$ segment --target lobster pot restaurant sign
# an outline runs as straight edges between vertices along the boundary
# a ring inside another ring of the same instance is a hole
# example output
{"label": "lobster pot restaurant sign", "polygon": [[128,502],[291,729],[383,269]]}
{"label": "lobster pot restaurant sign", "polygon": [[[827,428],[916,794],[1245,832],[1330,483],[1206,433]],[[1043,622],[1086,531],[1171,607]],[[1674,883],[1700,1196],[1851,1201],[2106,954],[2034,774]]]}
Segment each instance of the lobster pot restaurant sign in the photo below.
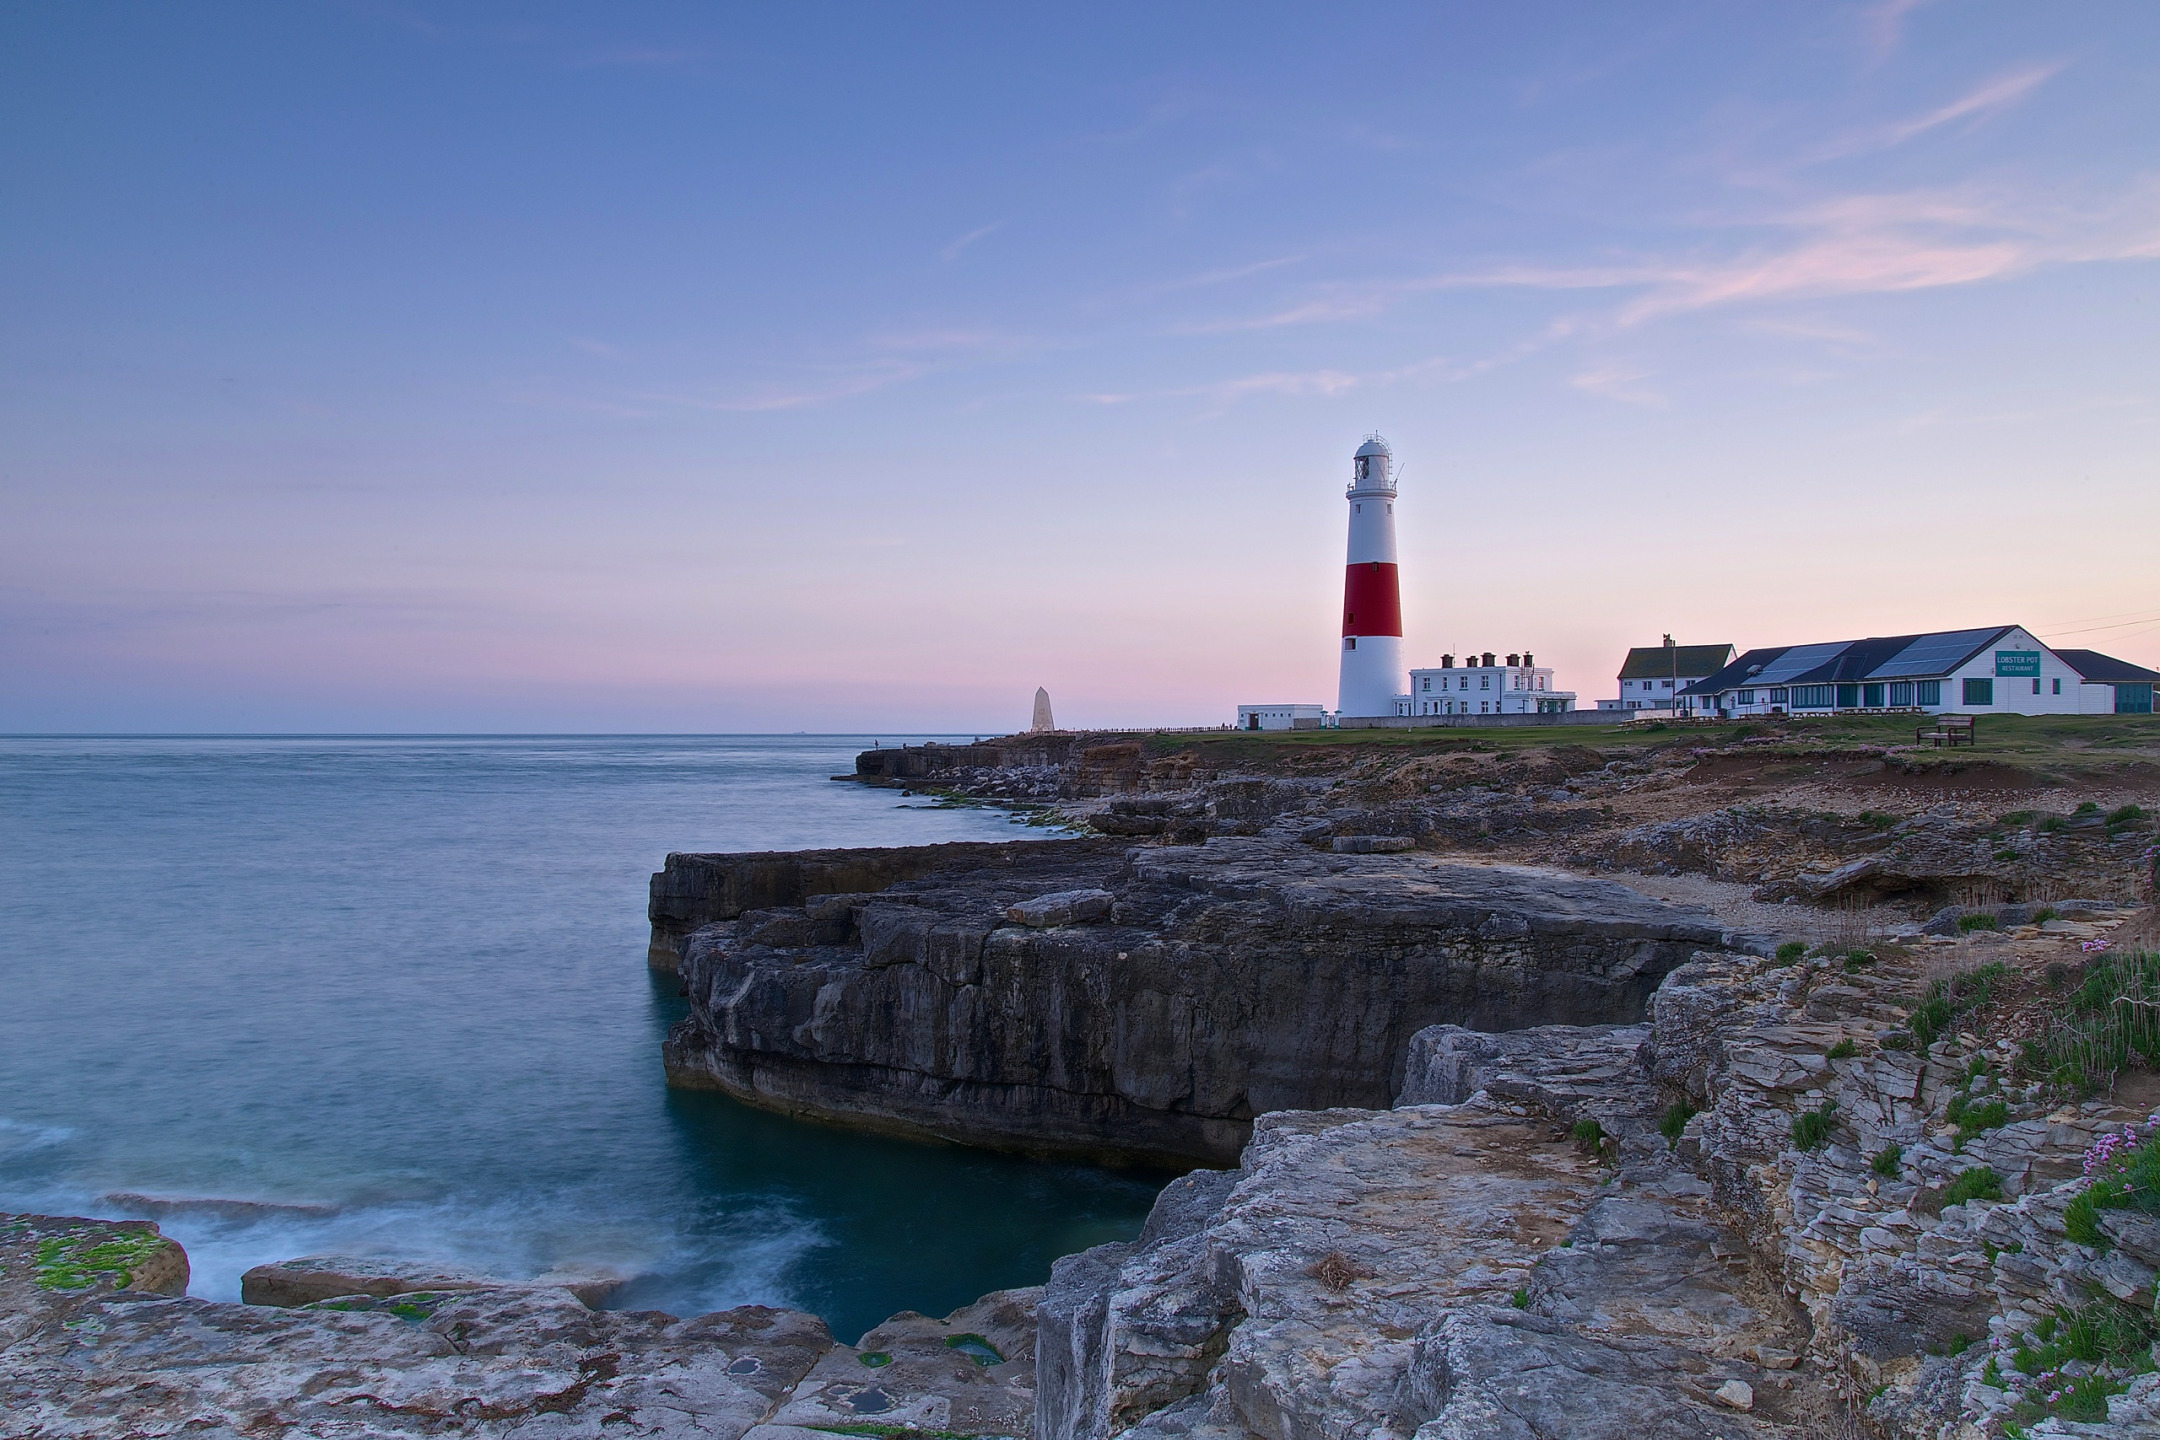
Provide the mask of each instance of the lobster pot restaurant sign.
{"label": "lobster pot restaurant sign", "polygon": [[2041,652],[2035,651],[1997,650],[1995,654],[1994,674],[1998,677],[2039,677],[2041,673]]}

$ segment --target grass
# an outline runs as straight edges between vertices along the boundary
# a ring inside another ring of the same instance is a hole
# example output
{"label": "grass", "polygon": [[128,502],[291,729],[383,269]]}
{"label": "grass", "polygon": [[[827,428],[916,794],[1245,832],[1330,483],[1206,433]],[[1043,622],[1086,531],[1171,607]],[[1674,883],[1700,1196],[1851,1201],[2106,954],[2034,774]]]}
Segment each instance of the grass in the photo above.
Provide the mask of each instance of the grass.
{"label": "grass", "polygon": [[2136,1057],[2160,1069],[2160,954],[2125,951],[2100,954],[2089,963],[2077,988],[2058,1004],[2039,1037],[2025,1042],[2018,1067],[2029,1075],[2042,1078],[2067,1096],[2089,1095],[2111,1089],[2116,1075]]}
{"label": "grass", "polygon": [[2148,1214],[2160,1214],[2160,1133],[2124,1149],[2104,1163],[2084,1190],[2071,1201],[2064,1215],[2065,1229],[2073,1241],[2105,1249],[2110,1242],[2098,1223],[2101,1209],[2126,1209]]}
{"label": "grass", "polygon": [[1958,922],[1960,932],[1969,933],[1980,931],[1994,931],[2000,929],[1995,916],[1988,914],[1973,914],[1961,917]]}
{"label": "grass", "polygon": [[1572,1128],[1571,1133],[1576,1148],[1583,1153],[1595,1155],[1603,1147],[1606,1136],[1599,1122],[1594,1119],[1585,1119],[1577,1122]]}
{"label": "grass", "polygon": [[1684,1099],[1673,1103],[1666,1111],[1660,1122],[1660,1133],[1667,1139],[1669,1147],[1676,1145],[1689,1121],[1699,1112]]}
{"label": "grass", "polygon": [[90,1235],[53,1236],[38,1241],[33,1264],[35,1284],[42,1289],[69,1291],[89,1289],[103,1279],[110,1279],[117,1289],[126,1289],[132,1282],[135,1270],[169,1243],[157,1234],[147,1231],[119,1231],[99,1240]]}
{"label": "grass", "polygon": [[1876,1153],[1871,1160],[1871,1167],[1876,1174],[1888,1178],[1896,1178],[1900,1172],[1903,1156],[1903,1147],[1893,1143]]}
{"label": "grass", "polygon": [[[1270,760],[1337,752],[1427,754],[1474,751],[1517,753],[1565,745],[1583,745],[1606,752],[1649,752],[1671,745],[1717,748],[1740,738],[1743,728],[1762,733],[1761,723],[1703,722],[1652,731],[1643,726],[1593,725],[1261,732],[1160,733],[1129,737],[1157,756],[1198,750],[1198,758],[1208,763],[1263,765]],[[1943,751],[1911,750],[1898,758],[1910,768],[1954,773],[1977,763],[2009,764],[2042,772],[2043,776],[2084,776],[2139,759],[2160,759],[2160,716],[1991,716],[1982,717],[1974,747]],[[1758,753],[1769,756],[1913,746],[1916,717],[1847,715],[1792,720],[1776,727],[1783,743],[1760,746]]]}
{"label": "grass", "polygon": [[1785,965],[1796,963],[1806,955],[1808,945],[1799,941],[1789,941],[1777,946],[1774,957],[1778,964]]}
{"label": "grass", "polygon": [[2126,804],[2107,814],[2106,823],[2111,826],[2118,826],[2132,823],[2144,819],[2147,814],[2138,804]]}
{"label": "grass", "polygon": [[1967,1169],[1954,1178],[1944,1193],[1942,1203],[1945,1208],[1975,1200],[1999,1201],[2002,1197],[2001,1177],[1989,1167],[1982,1166]]}
{"label": "grass", "polygon": [[1931,1044],[1967,1013],[1988,1005],[2009,979],[2007,967],[2000,962],[1992,962],[1973,970],[1935,980],[1907,1020],[1907,1027],[1922,1047]]}
{"label": "grass", "polygon": [[1806,1153],[1822,1148],[1829,1140],[1836,1100],[1825,1100],[1815,1110],[1802,1112],[1794,1116],[1791,1125],[1791,1139],[1794,1147]]}
{"label": "grass", "polygon": [[1857,1052],[1856,1042],[1849,1036],[1838,1041],[1828,1048],[1825,1053],[1826,1059],[1835,1060],[1853,1057]]}
{"label": "grass", "polygon": [[[2137,1309],[2099,1293],[2077,1307],[2059,1306],[2025,1335],[2010,1356],[2016,1379],[1994,1370],[1995,1378],[2018,1393],[2012,1414],[2017,1422],[2031,1423],[2051,1415],[2074,1421],[2106,1420],[2108,1397],[2126,1388],[2126,1377],[2154,1369],[2149,1349],[2155,1333],[2152,1322]],[[2074,1364],[2086,1373],[2065,1375],[2065,1367]]]}
{"label": "grass", "polygon": [[1527,1310],[1530,1300],[1528,1289],[1519,1287],[1512,1292],[1511,1303],[1514,1308]]}
{"label": "grass", "polygon": [[2009,1119],[2007,1102],[1999,1096],[1975,1102],[1962,1091],[1950,1100],[1946,1113],[1947,1120],[1958,1129],[1957,1148],[1961,1149],[1968,1140],[1990,1129],[1999,1128],[2007,1124]]}

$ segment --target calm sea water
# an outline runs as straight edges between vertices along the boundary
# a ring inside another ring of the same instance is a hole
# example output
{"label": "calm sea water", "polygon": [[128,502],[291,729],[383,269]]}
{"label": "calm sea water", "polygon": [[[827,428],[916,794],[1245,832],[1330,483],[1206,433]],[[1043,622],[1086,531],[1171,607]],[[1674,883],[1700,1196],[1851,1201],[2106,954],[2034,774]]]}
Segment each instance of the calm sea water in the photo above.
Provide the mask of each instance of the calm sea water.
{"label": "calm sea water", "polygon": [[903,1307],[939,1314],[990,1289],[1041,1282],[1056,1255],[1136,1231],[1161,1177],[1037,1163],[804,1125],[663,1085],[658,1043],[684,1004],[644,967],[646,880],[668,852],[911,843],[1027,834],[994,812],[929,809],[892,793],[833,783],[868,737],[550,738],[0,738],[0,1209],[110,1215],[150,1213],[191,1252],[195,1294],[232,1300],[248,1265],[318,1251],[421,1257],[523,1277],[558,1267],[602,1267],[636,1277],[615,1303],[691,1314],[756,1301],[819,1312],[847,1339]]}

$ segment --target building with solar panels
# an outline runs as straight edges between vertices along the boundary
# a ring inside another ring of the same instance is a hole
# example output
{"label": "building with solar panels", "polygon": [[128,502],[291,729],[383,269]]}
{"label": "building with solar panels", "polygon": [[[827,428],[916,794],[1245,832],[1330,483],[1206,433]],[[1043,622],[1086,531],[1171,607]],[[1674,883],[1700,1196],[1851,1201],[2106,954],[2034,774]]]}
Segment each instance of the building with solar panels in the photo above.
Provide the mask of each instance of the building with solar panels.
{"label": "building with solar panels", "polygon": [[2150,681],[2142,692],[2145,712],[2137,712],[2137,677],[2089,681],[2085,672],[2154,674],[2091,652],[2076,652],[2078,665],[2018,625],[1751,650],[1681,693],[1699,712],[1724,717],[1918,711],[1925,713],[2068,715],[2116,712],[2121,696],[2133,709],[2120,713],[2150,713]]}

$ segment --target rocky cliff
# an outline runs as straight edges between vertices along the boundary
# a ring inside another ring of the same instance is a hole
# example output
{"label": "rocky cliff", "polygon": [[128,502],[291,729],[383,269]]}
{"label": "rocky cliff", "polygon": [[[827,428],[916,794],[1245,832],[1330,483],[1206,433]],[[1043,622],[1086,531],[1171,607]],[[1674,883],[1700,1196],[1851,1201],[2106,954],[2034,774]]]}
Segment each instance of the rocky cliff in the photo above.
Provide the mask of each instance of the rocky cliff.
{"label": "rocky cliff", "polygon": [[1912,1000],[1925,981],[1908,962],[1856,974],[1841,965],[1708,955],[1667,977],[1647,1026],[1547,1027],[1498,1036],[1439,1026],[1416,1037],[1398,1107],[1264,1116],[1237,1170],[1192,1174],[1168,1188],[1141,1238],[1060,1260],[1038,1308],[1036,1440],[1307,1440],[1476,1440],[1887,1437],[1891,1440],[2160,1434],[2154,1310],[2160,1222],[2134,1208],[2098,1210],[2082,1241],[2066,1217],[2088,1184],[2079,1159],[2101,1138],[2145,1126],[2143,1111],[2106,1096],[2069,1103],[2009,1074],[2010,1048],[1969,1030],[1913,1046]]}
{"label": "rocky cliff", "polygon": [[[784,1112],[977,1144],[1126,1161],[1231,1163],[1258,1116],[1272,1110],[1385,1105],[1399,1083],[1411,1035],[1440,1021],[1491,1029],[1638,1019],[1662,976],[1723,933],[1709,914],[1653,901],[1615,884],[1524,867],[1441,863],[1413,854],[1340,854],[1268,835],[1128,849],[1104,840],[877,853],[854,873],[865,888],[750,909],[697,930],[683,942],[681,972],[692,1012],[667,1040],[670,1083],[714,1088]],[[771,857],[672,857],[655,895],[695,863],[712,893],[749,893],[737,870],[765,873]],[[883,872],[908,876],[873,888]]]}

